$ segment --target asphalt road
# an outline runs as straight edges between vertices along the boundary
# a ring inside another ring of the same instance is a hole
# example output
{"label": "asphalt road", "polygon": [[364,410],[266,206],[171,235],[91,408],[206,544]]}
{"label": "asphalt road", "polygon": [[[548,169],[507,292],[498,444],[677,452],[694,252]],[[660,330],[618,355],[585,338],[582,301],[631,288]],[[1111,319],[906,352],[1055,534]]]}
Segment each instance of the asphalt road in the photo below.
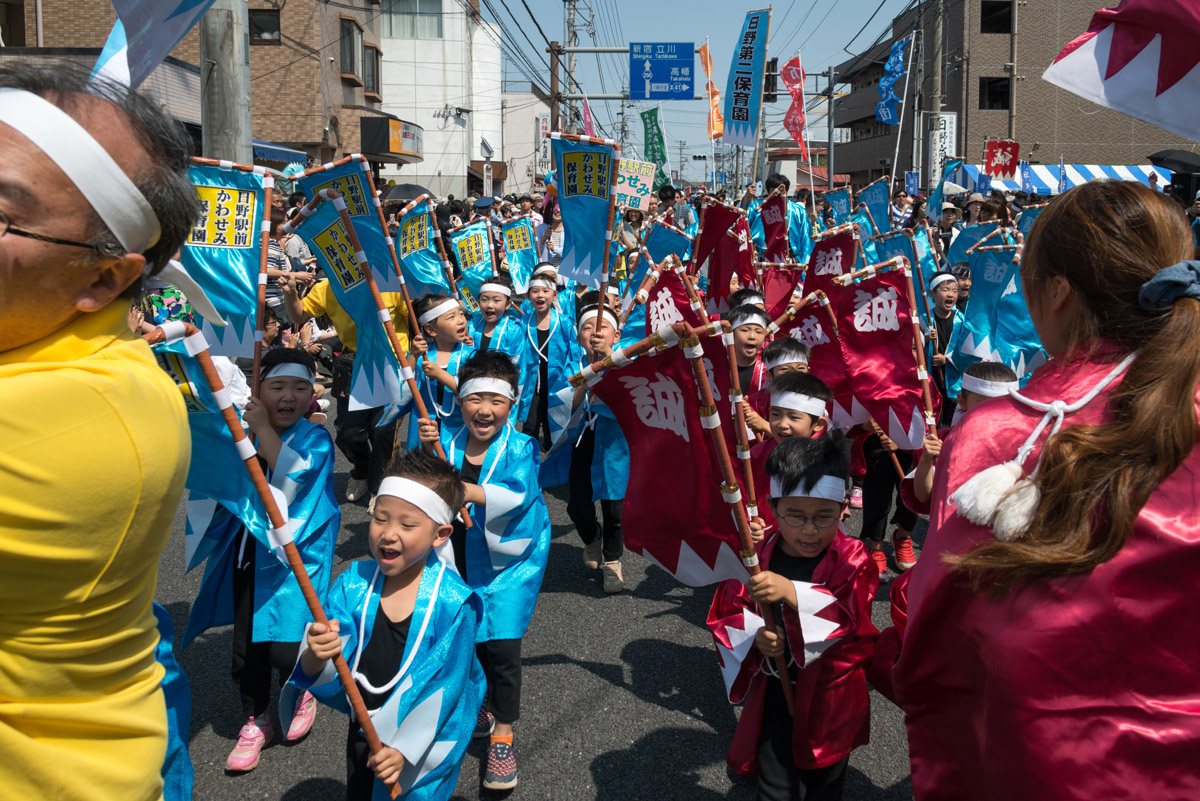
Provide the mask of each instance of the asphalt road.
{"label": "asphalt road", "polygon": [[[713,588],[689,589],[634,554],[623,559],[627,590],[616,597],[603,595],[599,573],[582,567],[582,546],[566,514],[565,487],[546,494],[553,526],[549,563],[538,604],[524,641],[522,717],[515,727],[520,786],[505,795],[480,789],[486,740],[472,742],[462,767],[454,799],[593,800],[704,801],[754,799],[754,782],[734,775],[724,761],[739,712],[727,702],[711,638],[704,624]],[[322,706],[310,735],[299,743],[284,746],[279,737],[264,751],[260,766],[248,775],[226,775],[223,764],[242,724],[235,688],[229,676],[232,630],[229,626],[200,636],[178,657],[192,684],[193,708],[190,745],[197,801],[260,799],[319,801],[344,798],[346,717]],[[871,742],[851,755],[846,799],[912,799],[907,744],[901,711],[872,690]],[[161,559],[157,600],[171,612],[177,634],[183,631],[190,604],[198,590],[202,568],[184,576],[183,508],[175,519],[171,543]],[[368,558],[365,502],[342,504],[342,527],[336,552],[335,577],[353,560]],[[875,599],[873,617],[880,628],[889,624],[886,585]],[[335,485],[341,498],[348,478],[348,464],[339,456]],[[856,535],[860,524],[857,510],[846,529]],[[918,546],[924,538],[924,520],[915,535]]]}

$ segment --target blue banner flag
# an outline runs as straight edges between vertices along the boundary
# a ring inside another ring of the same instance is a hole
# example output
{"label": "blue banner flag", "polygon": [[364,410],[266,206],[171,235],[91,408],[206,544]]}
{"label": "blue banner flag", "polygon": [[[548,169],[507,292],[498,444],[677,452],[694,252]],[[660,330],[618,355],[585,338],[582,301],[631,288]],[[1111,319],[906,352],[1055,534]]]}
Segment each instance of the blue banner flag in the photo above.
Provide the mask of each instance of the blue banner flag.
{"label": "blue banner flag", "polygon": [[906,194],[913,196],[920,194],[920,171],[911,171],[905,173],[905,188]]}
{"label": "blue banner flag", "polygon": [[439,254],[435,248],[436,226],[429,203],[423,200],[404,215],[399,221],[396,249],[410,297],[414,299],[428,294],[452,294]]}
{"label": "blue banner flag", "polygon": [[201,215],[192,227],[179,258],[188,273],[204,291],[226,324],[223,328],[197,316],[196,322],[209,341],[212,354],[233,357],[249,357],[253,354],[256,309],[261,255],[261,231],[264,218],[264,181],[269,179],[258,173],[215,167],[192,165],[188,175],[195,188],[201,203]]}
{"label": "blue banner flag", "polygon": [[506,222],[503,226],[504,245],[509,273],[518,294],[523,294],[527,291],[532,272],[538,262],[536,233],[531,219],[528,215]]}
{"label": "blue banner flag", "polygon": [[1020,161],[1019,168],[1021,179],[1021,185],[1022,191],[1029,194],[1033,194],[1036,192],[1033,181],[1032,169],[1029,161]]}
{"label": "blue banner flag", "polygon": [[1045,205],[1025,208],[1020,214],[1018,220],[1018,229],[1024,238],[1028,236],[1034,222],[1044,209]]}
{"label": "blue banner flag", "polygon": [[[603,145],[580,143],[554,136],[552,140],[553,160],[558,180],[558,197],[564,229],[562,258],[559,267],[560,274],[592,288],[600,286],[610,206],[613,150]],[[610,249],[610,263],[615,261],[615,249]]]}
{"label": "blue banner flag", "polygon": [[953,159],[944,163],[941,176],[936,189],[932,194],[927,208],[935,219],[939,219],[941,215],[944,202],[944,184],[949,178],[963,163],[963,159]]}
{"label": "blue banner flag", "polygon": [[[255,536],[265,541],[272,527],[226,424],[221,410],[213,396],[196,357],[189,353],[184,340],[154,346],[153,351],[160,366],[176,383],[184,397],[191,437],[191,455],[185,487],[189,490],[189,526],[186,535],[186,569],[190,570],[219,548],[243,525]],[[219,507],[227,510],[239,522],[225,528],[208,525]]]}
{"label": "blue banner flag", "polygon": [[[404,386],[400,379],[400,364],[392,348],[358,256],[350,242],[349,235],[333,203],[321,202],[310,217],[302,219],[297,229],[325,274],[338,303],[354,320],[357,330],[357,347],[349,393],[349,410],[377,408],[401,399]],[[357,232],[359,227],[351,222]]]}
{"label": "blue banner flag", "polygon": [[769,24],[770,10],[758,10],[747,13],[734,49],[726,86],[724,108],[725,127],[723,141],[726,145],[757,146]]}
{"label": "blue banner flag", "polygon": [[1059,179],[1056,194],[1061,194],[1065,192],[1067,187],[1067,182],[1066,169],[1064,157],[1060,155],[1059,168]]}
{"label": "blue banner flag", "polygon": [[858,195],[858,202],[865,205],[869,211],[875,226],[878,230],[872,233],[879,233],[891,230],[891,222],[890,195],[887,181],[879,180],[862,189]]}
{"label": "blue banner flag", "polygon": [[840,224],[846,221],[849,217],[851,213],[850,189],[842,189],[832,192],[827,192],[824,196],[825,200],[829,201],[832,209],[835,224]]}
{"label": "blue banner flag", "polygon": [[864,265],[879,262],[875,241],[871,239],[877,232],[868,215],[863,209],[859,207],[846,221],[858,224],[862,256],[865,260]]}
{"label": "blue banner flag", "polygon": [[992,176],[985,173],[980,173],[976,180],[975,190],[986,197],[992,191]]}
{"label": "blue banner flag", "polygon": [[965,312],[964,329],[952,358],[960,371],[976,361],[994,361],[1006,364],[1023,380],[1038,366],[1046,362],[1048,358],[1035,331],[1023,295],[1019,267],[1013,260],[1014,250],[976,250],[970,255],[971,290]]}
{"label": "blue banner flag", "polygon": [[[388,243],[391,237],[383,229],[378,208],[378,200],[372,193],[369,178],[369,164],[359,156],[349,161],[300,178],[297,183],[301,191],[310,198],[315,197],[321,190],[332,189],[341,194],[345,202],[363,251],[371,268],[380,292],[400,292],[403,281],[396,271]],[[419,297],[421,293],[410,288],[410,297]],[[443,293],[449,289],[438,289]]]}
{"label": "blue banner flag", "polygon": [[494,258],[490,240],[487,220],[478,220],[449,234],[450,245],[457,259],[462,278],[459,282],[460,288],[465,290],[477,301],[480,287],[485,279],[495,275]]}
{"label": "blue banner flag", "polygon": [[[932,324],[927,313],[925,297],[926,293],[926,283],[938,269],[930,248],[928,237],[923,229],[917,228],[911,241],[907,235],[900,233],[884,236],[873,243],[877,261],[884,261],[897,256],[902,256],[910,263],[917,312],[927,326]],[[919,264],[914,265],[914,257]]]}
{"label": "blue banner flag", "polygon": [[117,19],[93,70],[93,77],[100,76],[134,88],[138,87],[170,53],[212,4],[214,0],[112,0]]}
{"label": "blue banner flag", "polygon": [[[967,250],[993,231],[999,223],[995,222],[988,222],[976,225],[964,227],[959,233],[947,253],[946,258],[947,268],[952,269],[954,265],[970,261]],[[994,240],[989,240],[989,244],[1010,244],[1006,237],[1002,236]]]}
{"label": "blue banner flag", "polygon": [[894,86],[903,75],[905,70],[905,50],[909,40],[904,39],[894,43],[884,69],[884,74],[878,85],[878,92],[880,100],[876,107],[875,118],[879,121],[890,125],[899,123],[899,117],[895,104],[901,100],[894,92]]}
{"label": "blue banner flag", "polygon": [[[672,226],[657,223],[653,223],[644,243],[646,249],[655,263],[660,263],[669,255],[674,254],[685,262],[692,246],[691,240]],[[641,273],[644,278],[644,269]],[[637,284],[633,290],[636,292]]]}

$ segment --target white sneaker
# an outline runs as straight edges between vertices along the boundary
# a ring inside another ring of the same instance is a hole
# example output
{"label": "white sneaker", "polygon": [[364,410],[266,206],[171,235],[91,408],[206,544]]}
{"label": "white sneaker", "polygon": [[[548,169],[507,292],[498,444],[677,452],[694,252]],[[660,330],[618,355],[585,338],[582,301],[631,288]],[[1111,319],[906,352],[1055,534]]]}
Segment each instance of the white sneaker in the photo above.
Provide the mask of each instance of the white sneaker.
{"label": "white sneaker", "polygon": [[366,494],[367,490],[367,482],[363,479],[350,478],[346,490],[345,497],[347,501],[354,502],[358,500]]}
{"label": "white sneaker", "polygon": [[325,412],[328,412],[330,405],[330,401],[325,398],[317,399],[317,403],[320,409]]}

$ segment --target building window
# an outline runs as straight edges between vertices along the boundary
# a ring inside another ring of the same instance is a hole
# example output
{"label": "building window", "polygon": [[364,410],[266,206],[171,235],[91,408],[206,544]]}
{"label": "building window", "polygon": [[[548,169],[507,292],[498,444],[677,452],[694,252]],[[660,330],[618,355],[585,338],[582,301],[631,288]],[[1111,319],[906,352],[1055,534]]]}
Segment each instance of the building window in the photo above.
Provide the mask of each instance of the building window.
{"label": "building window", "polygon": [[381,59],[381,53],[379,49],[367,44],[364,48],[364,69],[363,74],[364,92],[376,99],[381,101],[380,91]]}
{"label": "building window", "polygon": [[1010,108],[1010,101],[1011,79],[1007,77],[980,77],[979,82],[979,109],[984,110],[1006,110]]}
{"label": "building window", "polygon": [[415,39],[439,39],[443,37],[442,20],[442,0],[383,0],[381,14],[381,36],[388,38]]}
{"label": "building window", "polygon": [[980,34],[1012,34],[1012,0],[981,0],[980,17]]}
{"label": "building window", "polygon": [[340,67],[343,78],[352,80],[361,84],[363,77],[363,52],[362,29],[356,21],[350,18],[342,17],[341,22],[341,50]]}
{"label": "building window", "polygon": [[280,12],[276,10],[249,10],[250,44],[281,44],[280,23]]}

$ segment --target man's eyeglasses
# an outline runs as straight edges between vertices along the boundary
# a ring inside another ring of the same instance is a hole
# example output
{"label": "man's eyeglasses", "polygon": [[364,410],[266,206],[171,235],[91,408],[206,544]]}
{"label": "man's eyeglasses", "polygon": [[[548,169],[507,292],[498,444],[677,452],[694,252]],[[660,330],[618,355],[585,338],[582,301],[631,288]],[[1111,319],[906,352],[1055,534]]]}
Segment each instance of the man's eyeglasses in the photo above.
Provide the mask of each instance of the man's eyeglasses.
{"label": "man's eyeglasses", "polygon": [[57,238],[31,232],[12,226],[10,220],[4,213],[0,211],[0,240],[6,235],[11,234],[49,243],[92,249],[93,245],[65,239]]}
{"label": "man's eyeglasses", "polygon": [[822,513],[811,517],[799,514],[790,514],[781,516],[781,519],[790,526],[797,529],[805,527],[810,521],[817,529],[823,529],[828,528],[836,524],[839,520],[839,515],[831,513]]}

